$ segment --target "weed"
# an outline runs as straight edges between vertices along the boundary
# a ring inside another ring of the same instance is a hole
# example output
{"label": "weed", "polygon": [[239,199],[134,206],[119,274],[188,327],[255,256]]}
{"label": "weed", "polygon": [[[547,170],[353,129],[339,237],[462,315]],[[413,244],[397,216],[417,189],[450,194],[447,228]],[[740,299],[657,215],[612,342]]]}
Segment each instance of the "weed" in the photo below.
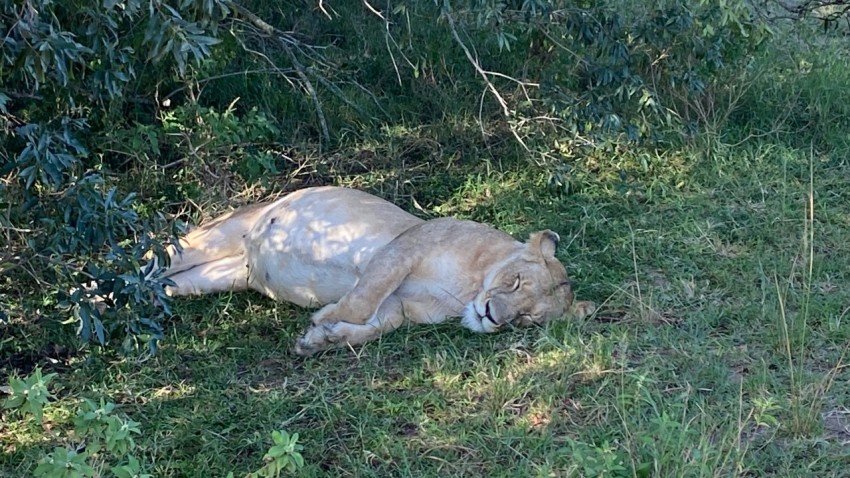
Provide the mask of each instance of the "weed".
{"label": "weed", "polygon": [[54,372],[43,376],[41,368],[36,368],[32,375],[24,379],[12,377],[9,384],[10,396],[3,403],[3,409],[15,409],[24,414],[31,414],[34,418],[37,424],[41,425],[43,417],[43,408],[49,401],[52,396],[48,389],[48,385],[56,375]]}

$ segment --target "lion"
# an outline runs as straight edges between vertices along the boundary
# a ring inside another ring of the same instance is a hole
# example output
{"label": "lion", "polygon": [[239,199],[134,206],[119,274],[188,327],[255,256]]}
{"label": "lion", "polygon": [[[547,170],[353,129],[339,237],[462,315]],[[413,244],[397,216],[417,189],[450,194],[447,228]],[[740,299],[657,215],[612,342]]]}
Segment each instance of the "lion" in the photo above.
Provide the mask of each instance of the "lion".
{"label": "lion", "polygon": [[549,230],[532,233],[525,244],[485,224],[446,217],[425,221],[380,198],[358,190],[336,187],[315,187],[295,191],[278,200],[240,208],[194,230],[180,240],[180,247],[169,248],[170,264],[162,275],[172,283],[165,288],[168,295],[175,296],[254,289],[276,300],[290,302],[303,307],[325,306],[311,316],[312,324],[297,341],[293,352],[304,356],[340,346],[363,344],[394,330],[407,322],[415,324],[439,323],[458,316],[462,326],[475,332],[490,333],[512,326],[540,324],[569,315],[581,318],[594,312],[592,302],[575,301],[566,269],[554,255],[560,236]]}

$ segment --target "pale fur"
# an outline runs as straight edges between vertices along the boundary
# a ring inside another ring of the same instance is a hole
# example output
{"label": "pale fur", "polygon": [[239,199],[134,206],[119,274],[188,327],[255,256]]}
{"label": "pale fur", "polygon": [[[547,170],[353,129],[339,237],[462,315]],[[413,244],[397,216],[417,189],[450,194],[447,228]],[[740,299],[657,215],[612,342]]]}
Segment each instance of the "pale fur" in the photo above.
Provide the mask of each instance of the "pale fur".
{"label": "pale fur", "polygon": [[182,251],[170,250],[171,264],[165,275],[176,285],[167,287],[168,294],[181,295],[254,289],[271,297],[304,306],[327,305],[312,316],[313,324],[297,342],[295,352],[304,355],[340,345],[364,343],[406,323],[438,323],[449,317],[462,317],[461,325],[476,332],[494,332],[507,325],[530,325],[571,314],[582,316],[593,312],[593,305],[587,302],[574,302],[565,268],[554,256],[558,236],[549,230],[533,234],[525,244],[481,223],[446,218],[423,221],[388,202],[363,192],[344,188],[324,187],[299,190],[277,201],[241,208],[189,233],[181,241]]}

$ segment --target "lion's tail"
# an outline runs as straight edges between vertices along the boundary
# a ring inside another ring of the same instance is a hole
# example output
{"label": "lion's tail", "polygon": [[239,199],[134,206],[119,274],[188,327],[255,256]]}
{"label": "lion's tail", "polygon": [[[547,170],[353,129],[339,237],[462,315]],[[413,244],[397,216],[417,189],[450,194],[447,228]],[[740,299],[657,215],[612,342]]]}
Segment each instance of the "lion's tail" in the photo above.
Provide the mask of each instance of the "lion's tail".
{"label": "lion's tail", "polygon": [[223,215],[204,225],[190,232],[180,240],[182,251],[173,246],[169,247],[170,264],[162,276],[169,279],[176,285],[167,287],[168,295],[183,295],[247,289],[248,276],[245,237],[270,203],[263,203],[243,207]]}

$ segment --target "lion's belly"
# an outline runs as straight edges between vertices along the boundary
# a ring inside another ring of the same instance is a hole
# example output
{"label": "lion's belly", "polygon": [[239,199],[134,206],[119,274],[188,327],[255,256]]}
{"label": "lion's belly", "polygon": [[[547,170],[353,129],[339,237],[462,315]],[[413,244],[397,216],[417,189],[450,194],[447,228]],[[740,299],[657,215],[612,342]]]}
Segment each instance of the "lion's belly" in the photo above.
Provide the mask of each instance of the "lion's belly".
{"label": "lion's belly", "polygon": [[355,233],[350,227],[329,227],[318,233],[313,229],[288,229],[269,227],[253,239],[251,245],[253,250],[249,255],[249,282],[252,288],[258,289],[275,299],[288,301],[303,306],[317,306],[337,301],[354,287],[361,273],[376,251],[392,239]]}
{"label": "lion's belly", "polygon": [[358,191],[320,188],[300,194],[295,193],[272,208],[261,218],[245,238],[248,261],[250,287],[279,300],[284,300],[303,306],[317,306],[337,301],[354,287],[361,273],[377,251],[406,229],[422,221],[387,202]]}
{"label": "lion's belly", "polygon": [[337,301],[345,294],[352,289],[358,278],[356,272],[343,268],[330,266],[326,264],[319,265],[311,261],[307,261],[290,258],[282,261],[283,256],[276,256],[272,259],[273,264],[255,264],[254,270],[264,275],[260,278],[250,277],[251,287],[258,290],[275,299],[289,302],[306,307],[314,307]]}

